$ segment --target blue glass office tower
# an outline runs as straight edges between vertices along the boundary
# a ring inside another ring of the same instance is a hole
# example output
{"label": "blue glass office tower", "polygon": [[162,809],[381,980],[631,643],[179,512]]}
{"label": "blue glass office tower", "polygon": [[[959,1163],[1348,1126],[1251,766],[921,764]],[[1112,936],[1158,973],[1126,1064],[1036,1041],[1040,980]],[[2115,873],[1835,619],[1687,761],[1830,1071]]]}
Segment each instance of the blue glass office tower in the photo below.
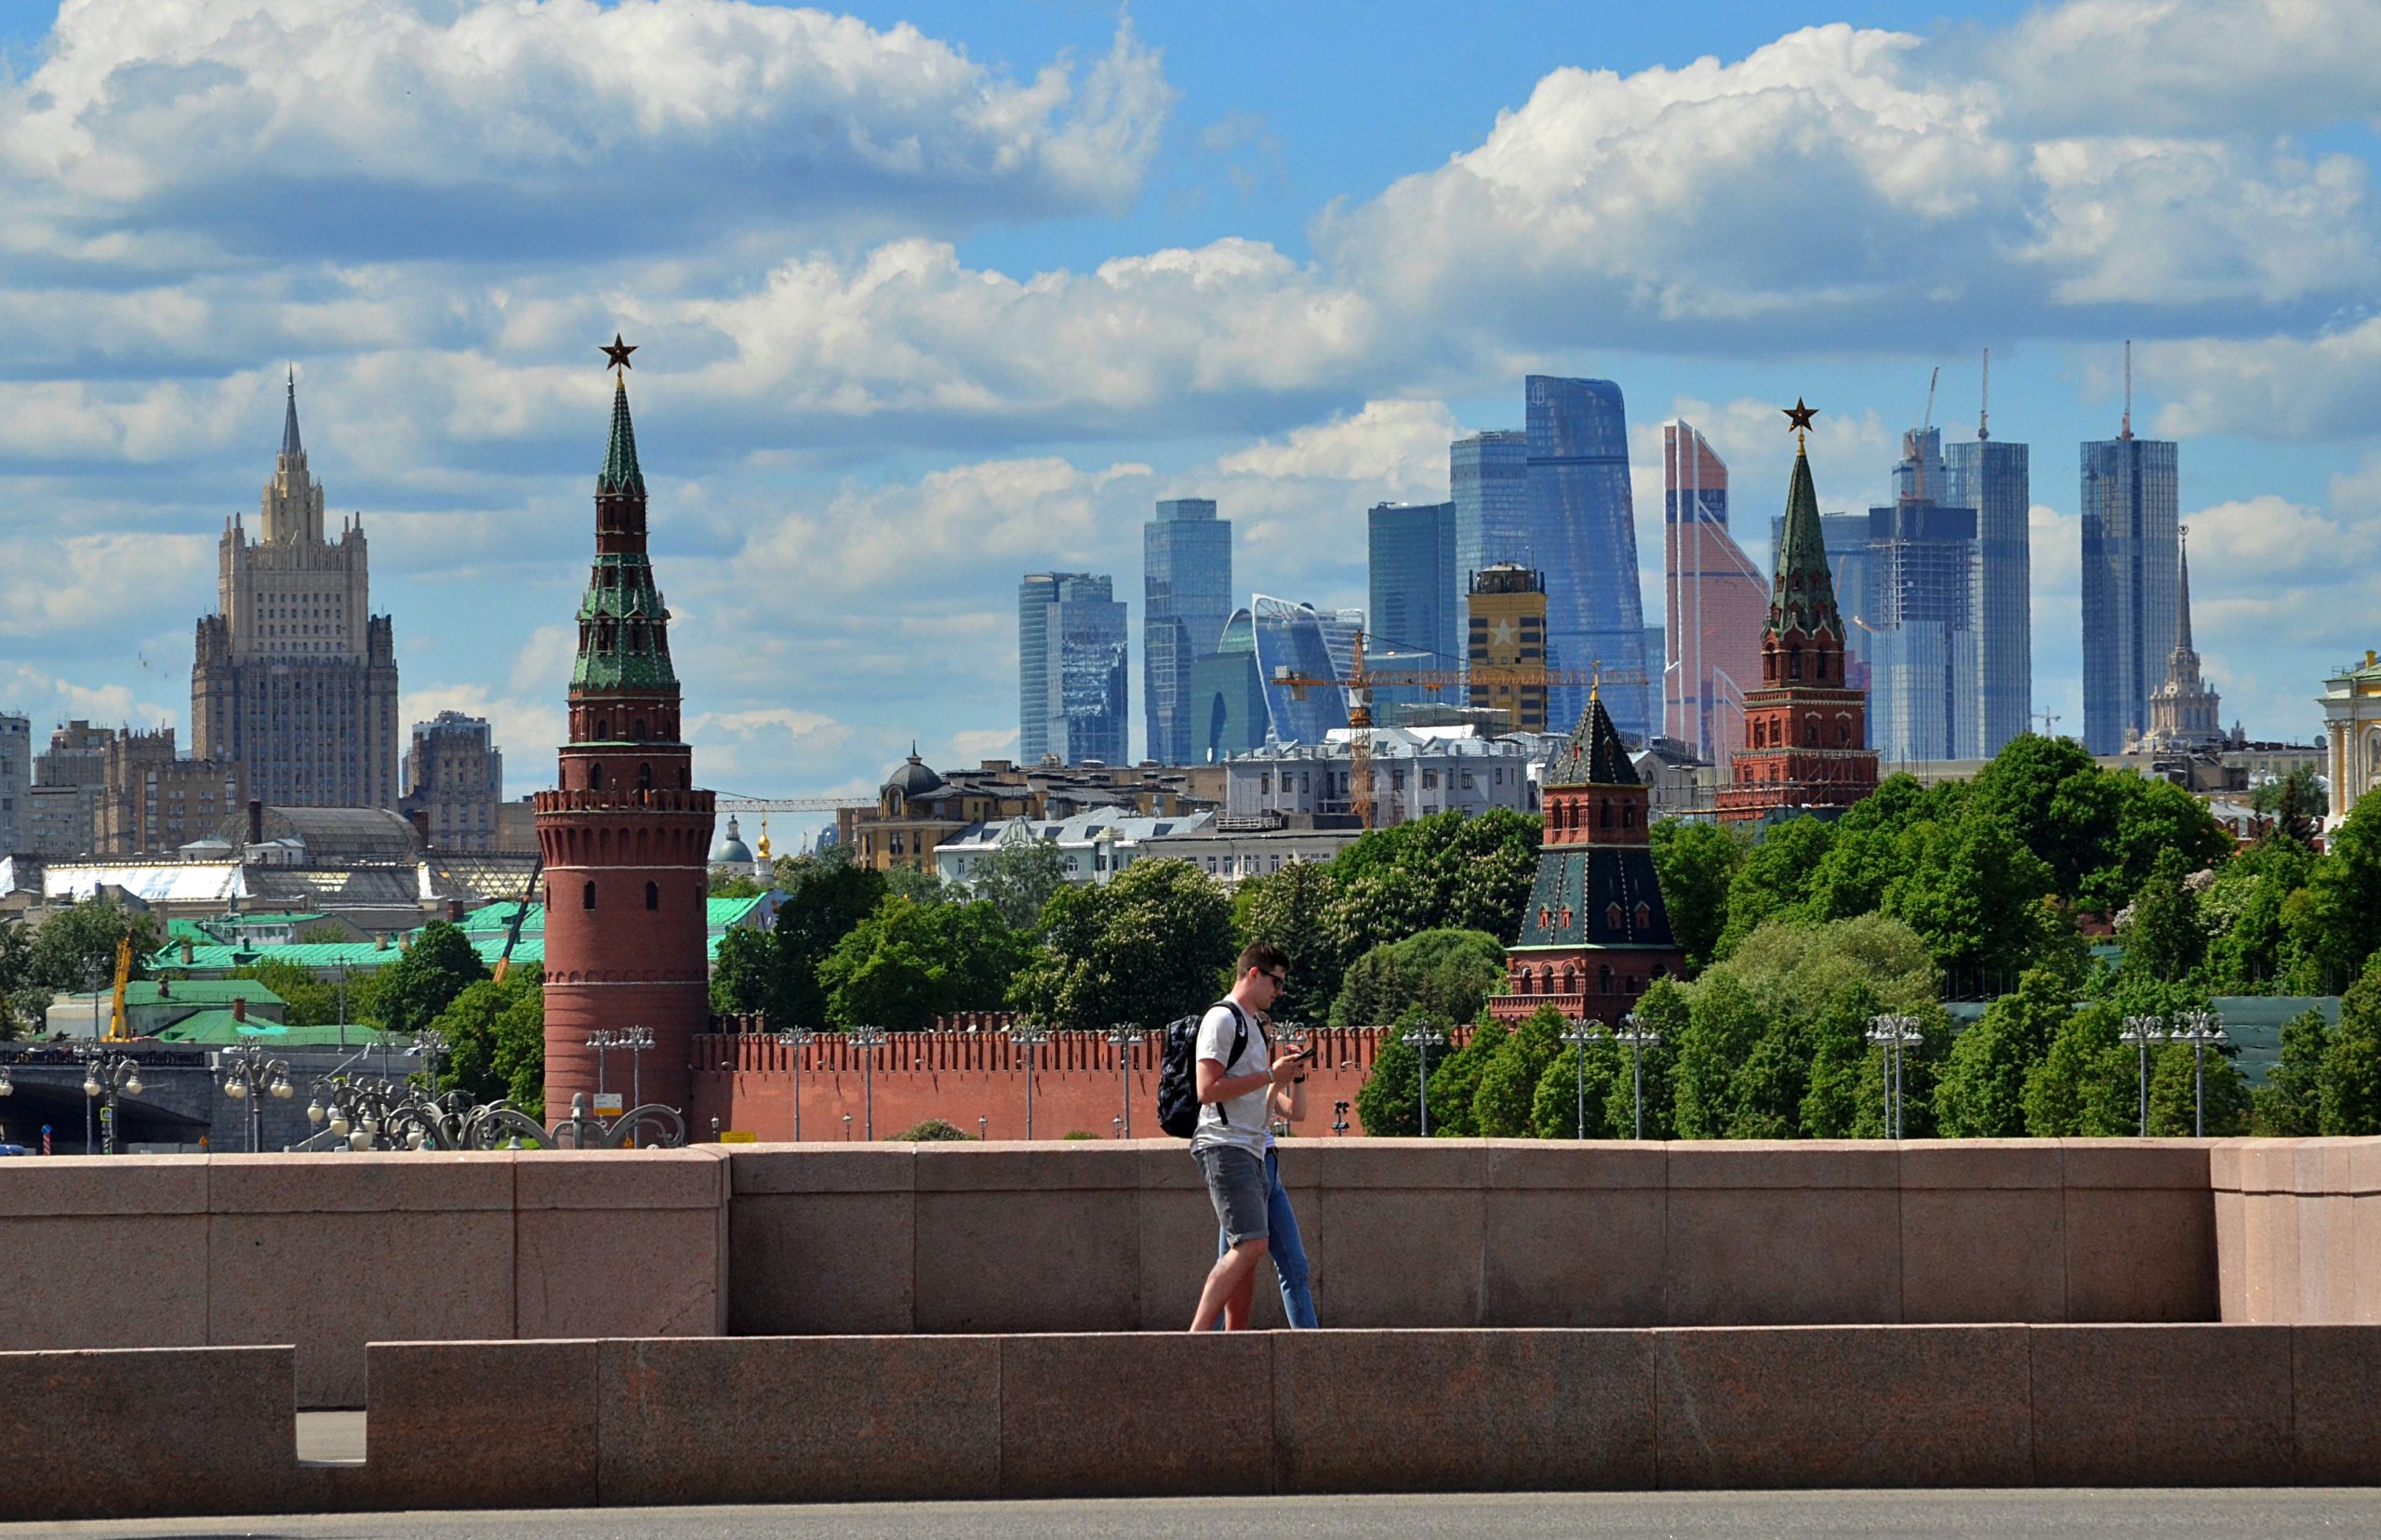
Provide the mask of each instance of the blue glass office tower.
{"label": "blue glass office tower", "polygon": [[1869,510],[1866,573],[1871,608],[1867,619],[1870,670],[1868,735],[1886,763],[1979,758],[1981,693],[1974,603],[1977,558],[1975,511],[1912,498]]}
{"label": "blue glass office tower", "polygon": [[1201,727],[1185,705],[1192,670],[1199,658],[1214,653],[1232,609],[1231,524],[1218,519],[1213,499],[1182,498],[1157,501],[1154,517],[1144,525],[1145,591],[1143,642],[1146,756],[1166,765],[1197,763]]}
{"label": "blue glass office tower", "polygon": [[2167,654],[2175,642],[2179,569],[2177,445],[2174,442],[2134,439],[2128,428],[2117,439],[2082,444],[2082,608],[2084,710],[2083,747],[2094,755],[2122,753],[2127,736],[2147,731],[2148,696],[2163,682]]}
{"label": "blue glass office tower", "polygon": [[[1651,733],[1650,690],[1622,392],[1612,381],[1533,376],[1525,378],[1527,452],[1527,562],[1545,575],[1550,669],[1583,672],[1597,666],[1616,680],[1603,690],[1603,701],[1621,735],[1642,745]],[[1551,721],[1574,724],[1583,713],[1590,687],[1584,683],[1550,690]]]}
{"label": "blue glass office tower", "polygon": [[1188,713],[1192,733],[1191,763],[1211,763],[1262,747],[1269,731],[1269,700],[1257,665],[1254,617],[1245,607],[1230,614],[1212,652],[1203,654],[1191,667]]}
{"label": "blue glass office tower", "polygon": [[1053,754],[1064,763],[1125,763],[1127,754],[1128,694],[1126,604],[1113,599],[1111,578],[1097,574],[1028,574],[1019,585],[1020,762],[1030,766]]}
{"label": "blue glass office tower", "polygon": [[1492,431],[1452,442],[1450,448],[1450,491],[1455,511],[1455,609],[1459,631],[1468,623],[1467,600],[1472,578],[1486,567],[1501,564],[1527,564],[1527,434],[1517,431]]}
{"label": "blue glass office tower", "polygon": [[[1321,744],[1329,731],[1349,725],[1345,693],[1337,687],[1296,686],[1278,682],[1283,674],[1313,680],[1335,680],[1344,677],[1325,631],[1330,617],[1310,606],[1257,594],[1252,600],[1253,648],[1266,703],[1269,737],[1277,743]],[[1352,623],[1348,629],[1352,643]]]}
{"label": "blue glass office tower", "polygon": [[1463,665],[1457,648],[1457,627],[1454,592],[1456,578],[1456,504],[1378,504],[1367,514],[1369,597],[1367,656],[1377,650],[1426,656],[1419,668],[1458,670]]}
{"label": "blue glass office tower", "polygon": [[1981,691],[1981,755],[1989,757],[2031,725],[2029,481],[2029,449],[2028,445],[1980,438],[1950,445],[1945,458],[1946,488],[1938,500],[1971,510],[1977,515],[1978,566],[1975,603]]}

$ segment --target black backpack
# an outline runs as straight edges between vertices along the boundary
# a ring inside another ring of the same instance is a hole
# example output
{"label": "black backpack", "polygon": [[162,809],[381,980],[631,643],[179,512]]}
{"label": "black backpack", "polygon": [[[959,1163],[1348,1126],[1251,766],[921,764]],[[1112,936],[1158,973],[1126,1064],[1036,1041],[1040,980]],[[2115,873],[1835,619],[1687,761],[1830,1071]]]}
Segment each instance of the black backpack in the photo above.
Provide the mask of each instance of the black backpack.
{"label": "black backpack", "polygon": [[[1158,1122],[1165,1134],[1177,1138],[1190,1138],[1197,1129],[1202,1103],[1197,1100],[1195,1065],[1198,1034],[1204,1012],[1176,1019],[1165,1028],[1156,1095]],[[1246,1044],[1250,1023],[1244,1010],[1227,999],[1217,1003],[1232,1011],[1236,1025],[1232,1050],[1226,1066],[1236,1063]]]}

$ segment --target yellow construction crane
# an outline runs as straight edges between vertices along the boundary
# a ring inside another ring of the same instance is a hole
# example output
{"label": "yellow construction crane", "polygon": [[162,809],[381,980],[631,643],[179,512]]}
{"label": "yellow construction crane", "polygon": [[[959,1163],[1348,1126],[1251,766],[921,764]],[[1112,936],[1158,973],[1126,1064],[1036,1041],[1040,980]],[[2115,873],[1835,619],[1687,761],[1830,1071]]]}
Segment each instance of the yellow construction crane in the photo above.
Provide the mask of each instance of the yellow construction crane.
{"label": "yellow construction crane", "polygon": [[1338,679],[1298,674],[1284,666],[1275,670],[1270,683],[1290,688],[1294,699],[1303,699],[1307,689],[1343,689],[1348,698],[1350,737],[1350,808],[1365,830],[1376,827],[1372,767],[1372,692],[1377,688],[1450,688],[1467,691],[1475,684],[1550,688],[1600,684],[1643,684],[1646,677],[1639,670],[1561,670],[1523,665],[1466,670],[1371,670],[1364,659],[1365,632],[1360,629],[1354,633],[1348,676]]}

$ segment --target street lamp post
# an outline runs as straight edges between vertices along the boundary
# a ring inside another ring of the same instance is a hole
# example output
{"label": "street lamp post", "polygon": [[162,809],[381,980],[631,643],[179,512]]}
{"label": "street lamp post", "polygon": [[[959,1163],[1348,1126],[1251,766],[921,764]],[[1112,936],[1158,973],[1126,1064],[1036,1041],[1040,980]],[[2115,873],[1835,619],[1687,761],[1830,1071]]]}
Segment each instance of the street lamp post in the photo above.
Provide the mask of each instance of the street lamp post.
{"label": "street lamp post", "polygon": [[228,1098],[246,1104],[250,1153],[260,1151],[262,1100],[267,1095],[286,1101],[294,1094],[286,1061],[270,1056],[256,1043],[240,1043],[219,1052],[217,1064],[223,1076],[223,1092]]}
{"label": "street lamp post", "polygon": [[1883,1055],[1882,1074],[1884,1084],[1886,1138],[1896,1140],[1902,1139],[1904,1105],[1902,1066],[1906,1047],[1922,1041],[1916,1018],[1906,1015],[1882,1014],[1872,1017],[1867,1036],[1869,1041],[1881,1046]]}
{"label": "street lamp post", "polygon": [[1406,1030],[1405,1040],[1417,1047],[1418,1059],[1417,1075],[1417,1097],[1419,1135],[1427,1138],[1429,1133],[1427,1099],[1428,1066],[1428,1053],[1430,1047],[1443,1045],[1447,1041],[1446,1034],[1432,1025],[1425,1024]]}
{"label": "street lamp post", "polygon": [[887,1041],[885,1031],[876,1027],[859,1027],[850,1031],[847,1036],[853,1047],[861,1053],[864,1075],[863,1140],[872,1141],[872,1073],[874,1052]]}
{"label": "street lamp post", "polygon": [[102,1053],[96,1042],[84,1052],[86,1077],[83,1087],[86,1097],[86,1153],[90,1152],[97,1136],[92,1126],[94,1111],[103,1095],[106,1099],[102,1113],[107,1122],[107,1153],[113,1154],[120,1122],[118,1093],[138,1095],[143,1089],[138,1062],[126,1055]]}
{"label": "street lamp post", "polygon": [[439,1063],[448,1045],[441,1034],[429,1027],[417,1031],[411,1053],[424,1059],[428,1095],[433,1101],[438,1095]]}
{"label": "street lamp post", "polygon": [[1106,1036],[1105,1041],[1117,1050],[1120,1076],[1120,1098],[1122,1109],[1118,1123],[1120,1138],[1130,1138],[1131,1076],[1135,1048],[1141,1037],[1138,1029],[1128,1024],[1119,1023]]}
{"label": "street lamp post", "polygon": [[2155,1016],[2125,1016],[2123,1029],[2120,1034],[2120,1041],[2136,1046],[2138,1051],[2138,1069],[2137,1073],[2139,1135],[2146,1138],[2148,1132],[2148,1086],[2149,1070],[2148,1060],[2150,1045],[2166,1040],[2162,1019]]}
{"label": "street lamp post", "polygon": [[1334,1103],[1335,1117],[1331,1126],[1336,1136],[1343,1136],[1350,1125],[1348,1119],[1350,1103],[1345,1100],[1338,1100]]}
{"label": "street lamp post", "polygon": [[2204,1137],[2204,1052],[2209,1045],[2222,1046],[2229,1042],[2219,1019],[2214,1013],[2195,1010],[2178,1014],[2175,1025],[2169,1035],[2172,1041],[2190,1042],[2194,1051],[2194,1137]]}
{"label": "street lamp post", "polygon": [[1576,1122],[1575,1138],[1585,1139],[1585,1064],[1588,1048],[1605,1034],[1603,1025],[1598,1019],[1572,1018],[1566,1022],[1566,1029],[1561,1035],[1561,1041],[1574,1048],[1576,1072]]}
{"label": "street lamp post", "polygon": [[1643,1059],[1645,1049],[1659,1045],[1662,1040],[1657,1030],[1644,1024],[1636,1013],[1624,1015],[1619,1029],[1612,1034],[1616,1041],[1631,1049],[1633,1139],[1643,1141]]}
{"label": "street lamp post", "polygon": [[1048,1029],[1021,1021],[1008,1028],[1008,1034],[1013,1043],[1023,1048],[1025,1053],[1025,1137],[1030,1142],[1034,1138],[1033,1109],[1034,1083],[1037,1048],[1047,1038]]}
{"label": "street lamp post", "polygon": [[789,1049],[791,1058],[793,1083],[793,1140],[801,1142],[801,1079],[802,1058],[807,1046],[818,1035],[809,1029],[793,1029],[779,1031],[774,1034],[778,1042]]}

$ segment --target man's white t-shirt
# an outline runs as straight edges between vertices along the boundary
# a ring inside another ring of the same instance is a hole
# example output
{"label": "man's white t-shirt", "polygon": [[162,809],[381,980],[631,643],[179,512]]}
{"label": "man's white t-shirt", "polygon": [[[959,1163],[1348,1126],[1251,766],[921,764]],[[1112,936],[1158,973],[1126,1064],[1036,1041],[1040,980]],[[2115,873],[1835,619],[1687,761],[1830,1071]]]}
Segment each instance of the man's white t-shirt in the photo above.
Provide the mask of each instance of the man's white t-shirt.
{"label": "man's white t-shirt", "polygon": [[[1195,1060],[1213,1060],[1224,1066],[1224,1078],[1234,1078],[1270,1070],[1271,1060],[1269,1043],[1252,1011],[1236,1016],[1232,1004],[1217,1003],[1202,1019],[1195,1048]],[[1238,1148],[1263,1160],[1270,1139],[1266,1108],[1272,1088],[1270,1082],[1223,1102],[1202,1104],[1190,1148]],[[1237,1058],[1231,1057],[1234,1037],[1244,1020],[1246,1039]]]}

